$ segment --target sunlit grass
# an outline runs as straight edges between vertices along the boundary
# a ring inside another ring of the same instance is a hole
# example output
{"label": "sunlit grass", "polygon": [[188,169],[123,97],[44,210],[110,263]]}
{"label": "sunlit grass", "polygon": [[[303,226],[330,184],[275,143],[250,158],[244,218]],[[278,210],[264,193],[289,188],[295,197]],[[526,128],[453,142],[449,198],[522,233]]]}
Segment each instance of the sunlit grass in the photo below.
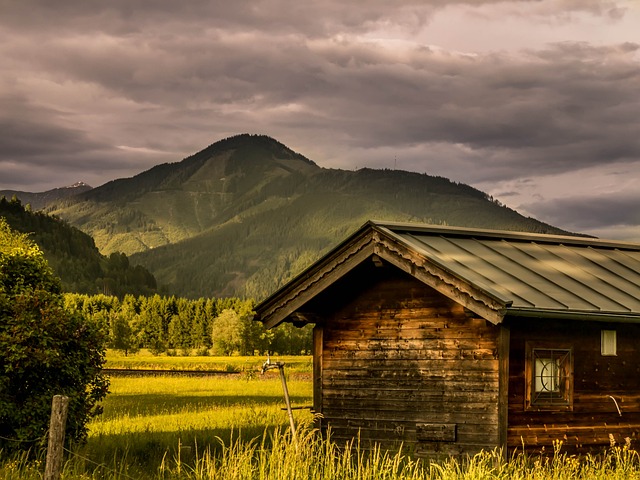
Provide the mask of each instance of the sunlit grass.
{"label": "sunlit grass", "polygon": [[[286,420],[281,410],[284,405],[282,387],[279,377],[271,375],[267,378],[221,377],[181,377],[165,376],[143,377],[111,377],[111,393],[104,405],[104,413],[90,424],[90,436],[146,431],[161,432],[233,427],[240,429],[247,427],[278,425]],[[299,406],[311,405],[312,386],[309,381],[288,380],[288,387],[292,403]],[[265,423],[270,417],[272,421]]]}
{"label": "sunlit grass", "polygon": [[[142,350],[134,355],[126,355],[114,350],[108,350],[105,368],[126,368],[180,370],[202,370],[248,372],[259,372],[266,358],[262,356],[196,356],[194,351],[192,355],[186,356],[179,355],[173,356],[164,354],[154,355],[147,350]],[[271,360],[285,363],[286,369],[288,373],[310,372],[312,368],[312,356],[273,356]]]}
{"label": "sunlit grass", "polygon": [[[233,437],[248,441],[261,436],[266,431],[288,426],[288,418],[284,408],[282,385],[279,377],[272,373],[264,376],[207,377],[157,376],[124,377],[112,376],[111,381],[111,391],[104,405],[104,412],[90,423],[88,445],[82,450],[99,462],[126,455],[133,463],[144,465],[158,464],[167,453],[173,451],[179,444],[186,451],[194,452],[199,448],[220,448],[220,441],[231,441]],[[287,383],[293,406],[310,406],[312,397],[312,382],[290,379]],[[309,409],[296,410],[296,421],[306,425],[313,419]]]}

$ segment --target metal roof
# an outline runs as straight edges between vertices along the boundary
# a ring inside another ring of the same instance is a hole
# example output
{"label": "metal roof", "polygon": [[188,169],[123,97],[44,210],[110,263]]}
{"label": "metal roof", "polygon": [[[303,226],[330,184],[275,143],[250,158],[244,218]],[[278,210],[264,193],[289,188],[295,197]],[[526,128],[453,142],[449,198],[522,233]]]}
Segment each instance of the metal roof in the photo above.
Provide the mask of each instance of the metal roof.
{"label": "metal roof", "polygon": [[507,306],[507,314],[518,315],[582,315],[609,317],[620,320],[640,316],[640,245],[581,237],[546,235],[489,230],[469,229],[377,222],[369,222],[370,226],[378,229],[458,278],[498,299]]}
{"label": "metal roof", "polygon": [[300,314],[309,319],[312,312],[306,310],[308,303],[366,259],[376,256],[409,273],[492,323],[501,323],[505,317],[525,317],[611,321],[640,323],[640,245],[578,236],[564,236],[415,224],[369,221],[313,264],[256,306],[256,319],[263,321],[270,328],[284,321],[300,321]]}

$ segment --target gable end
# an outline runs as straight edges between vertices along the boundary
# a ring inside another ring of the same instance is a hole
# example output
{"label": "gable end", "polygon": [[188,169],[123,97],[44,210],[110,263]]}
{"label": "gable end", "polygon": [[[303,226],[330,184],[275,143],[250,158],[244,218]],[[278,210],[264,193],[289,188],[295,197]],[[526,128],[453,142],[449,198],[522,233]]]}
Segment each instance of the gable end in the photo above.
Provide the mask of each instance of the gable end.
{"label": "gable end", "polygon": [[370,226],[352,237],[266,300],[256,307],[256,320],[261,320],[267,328],[271,328],[286,320],[295,323],[303,321],[299,311],[305,305],[364,261],[378,257],[433,288],[440,293],[494,324],[499,324],[504,317],[508,303],[478,288],[452,273],[442,266],[417,252],[385,229]]}

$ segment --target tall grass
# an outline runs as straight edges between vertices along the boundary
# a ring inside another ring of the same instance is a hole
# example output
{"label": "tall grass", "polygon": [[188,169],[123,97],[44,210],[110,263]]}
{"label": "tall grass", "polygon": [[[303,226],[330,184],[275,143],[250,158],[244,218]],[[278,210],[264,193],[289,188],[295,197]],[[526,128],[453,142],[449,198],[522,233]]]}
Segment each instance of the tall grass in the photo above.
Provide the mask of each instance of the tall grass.
{"label": "tall grass", "polygon": [[438,463],[428,463],[405,456],[401,451],[389,453],[379,449],[367,450],[362,448],[357,440],[339,446],[327,438],[323,438],[308,429],[299,441],[292,441],[289,435],[276,431],[267,442],[264,436],[261,443],[235,441],[225,446],[219,455],[213,456],[207,452],[197,459],[194,467],[185,467],[179,460],[163,464],[159,472],[164,478],[198,480],[210,479],[231,480],[288,480],[305,479],[312,480],[331,479],[354,480],[456,480],[461,479],[514,480],[619,480],[640,478],[640,458],[636,452],[624,447],[613,447],[606,455],[579,458],[562,453],[560,448],[551,456],[544,457],[519,454],[507,460],[499,450],[484,452],[461,460],[451,459]]}
{"label": "tall grass", "polygon": [[[185,468],[178,462],[163,465],[160,472],[172,478],[181,478],[197,480],[212,479],[254,479],[258,480],[323,479],[369,479],[374,480],[423,478],[424,471],[419,462],[411,460],[399,454],[387,454],[379,450],[369,451],[360,448],[358,443],[352,442],[340,447],[328,439],[323,439],[313,430],[307,429],[295,442],[289,434],[278,430],[269,435],[264,435],[261,441],[245,442],[237,440],[223,446],[219,455],[211,455],[208,451],[197,460],[194,466]],[[179,477],[171,477],[171,475],[182,475]]]}
{"label": "tall grass", "polygon": [[[193,461],[185,461],[183,448],[179,445],[172,454],[167,453],[157,466],[143,470],[134,468],[126,457],[115,458],[109,463],[97,465],[73,455],[65,464],[62,479],[67,480],[121,480],[136,479],[161,480],[322,480],[327,479],[350,480],[478,480],[609,480],[640,479],[640,459],[637,453],[625,447],[614,447],[603,456],[586,456],[581,458],[565,455],[559,448],[552,456],[542,457],[520,454],[506,460],[499,450],[485,452],[460,460],[451,459],[438,463],[427,463],[404,455],[401,451],[389,453],[377,449],[365,450],[356,440],[339,446],[328,438],[322,438],[313,430],[305,427],[295,442],[285,430],[276,429],[250,441],[234,438],[227,442],[217,439],[218,446],[208,446],[188,454],[193,456]],[[38,466],[28,462],[24,456],[0,465],[0,479],[41,479]]]}

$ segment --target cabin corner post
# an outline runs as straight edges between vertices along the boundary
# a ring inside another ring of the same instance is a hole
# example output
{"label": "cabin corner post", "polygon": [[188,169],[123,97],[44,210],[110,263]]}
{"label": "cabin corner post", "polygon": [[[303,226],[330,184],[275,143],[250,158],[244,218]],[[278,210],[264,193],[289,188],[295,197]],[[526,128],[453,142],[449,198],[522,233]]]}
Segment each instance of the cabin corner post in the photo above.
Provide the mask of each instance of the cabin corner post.
{"label": "cabin corner post", "polygon": [[499,325],[498,350],[499,387],[498,398],[498,435],[499,445],[505,458],[508,454],[507,450],[508,416],[508,406],[509,394],[508,390],[509,382],[509,363],[510,341],[510,331],[508,327],[503,324]]}
{"label": "cabin corner post", "polygon": [[313,343],[312,347],[313,351],[313,410],[316,415],[316,427],[321,427],[321,416],[318,414],[322,414],[322,397],[323,393],[322,389],[323,353],[323,328],[321,324],[316,324],[313,329]]}

